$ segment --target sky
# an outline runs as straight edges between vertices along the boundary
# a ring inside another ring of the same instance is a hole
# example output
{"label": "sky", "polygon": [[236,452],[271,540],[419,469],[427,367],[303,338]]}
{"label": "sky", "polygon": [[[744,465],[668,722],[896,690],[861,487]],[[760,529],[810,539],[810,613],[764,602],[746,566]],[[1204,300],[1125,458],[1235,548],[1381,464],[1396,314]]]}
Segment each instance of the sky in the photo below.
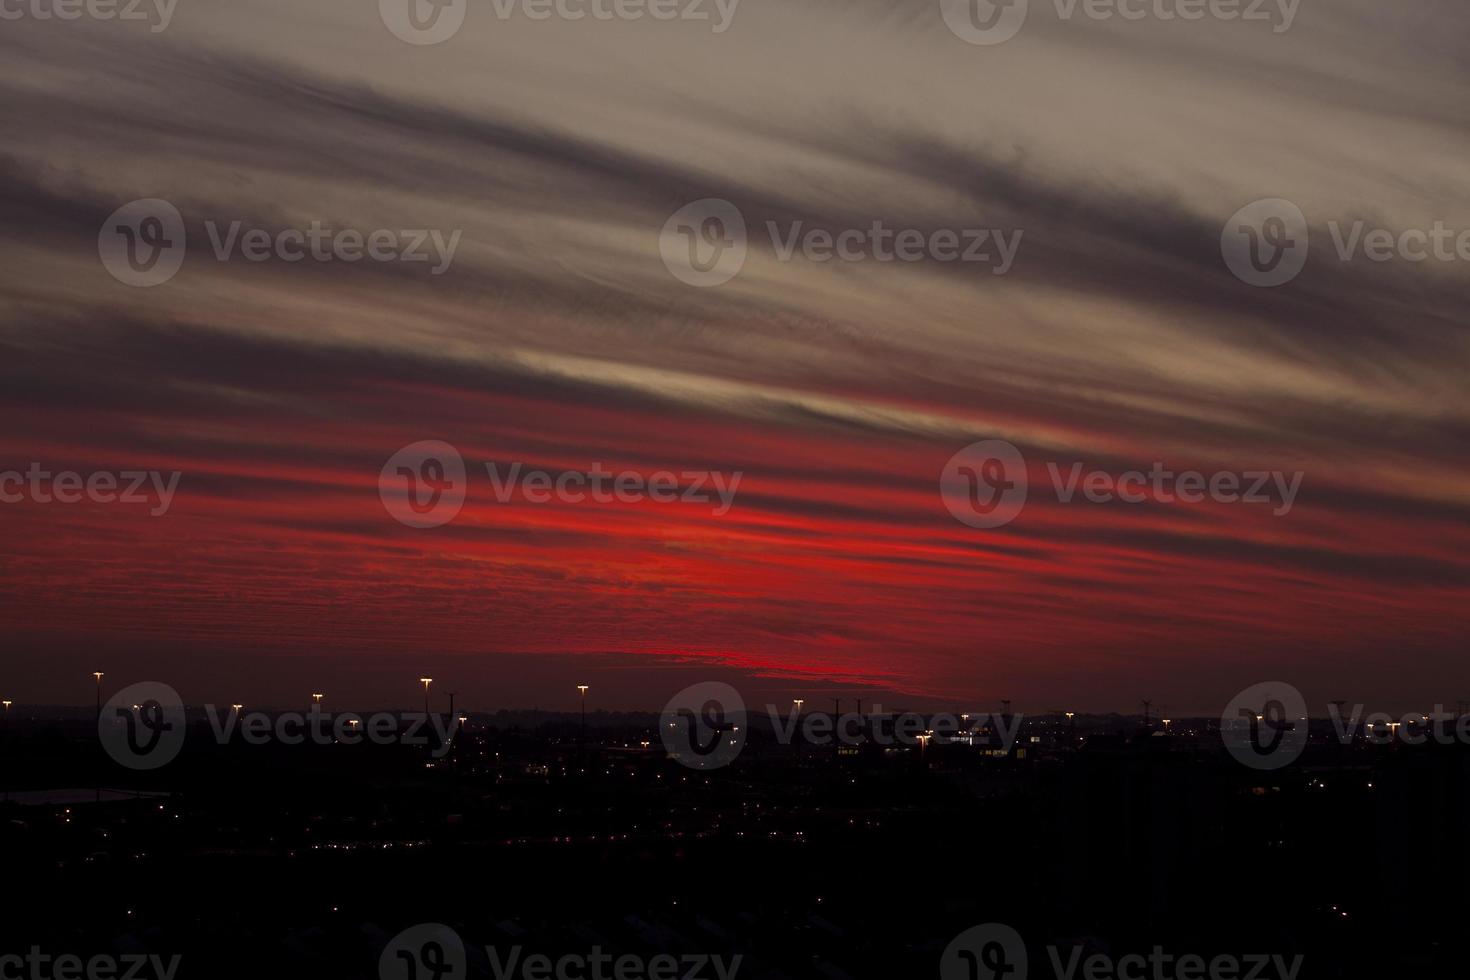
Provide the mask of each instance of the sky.
{"label": "sky", "polygon": [[[425,673],[472,708],[576,708],[576,683],[590,684],[589,707],[656,709],[685,684],[725,679],[754,701],[861,697],[912,706],[1136,711],[1142,697],[1182,712],[1215,713],[1242,687],[1282,679],[1319,706],[1336,697],[1397,711],[1470,697],[1463,664],[1470,560],[1466,316],[1470,259],[1336,254],[1351,229],[1470,231],[1470,9],[1456,1],[1301,0],[1286,21],[1142,18],[1097,20],[1058,0],[1032,0],[1022,31],[1002,43],[972,44],[947,25],[955,8],[916,0],[745,0],[700,19],[539,19],[507,0],[459,0],[464,24],[438,44],[407,44],[387,26],[392,1],[176,0],[166,22],[39,18],[30,0],[0,33],[0,471],[179,474],[168,505],[20,497],[0,504],[0,689],[22,703],[88,703],[98,668],[109,686],[159,679],[193,702],[292,705],[323,689],[340,706],[414,705]],[[500,500],[489,472],[739,474],[728,509],[696,501]],[[1060,499],[1050,474],[1143,471],[1279,474],[1298,481],[1292,502]],[[783,255],[792,234],[869,228],[997,231],[1016,246],[1011,263]],[[237,228],[439,232],[441,261],[297,260],[213,249]],[[396,452],[427,439],[451,444],[468,467],[463,509],[437,528],[404,525],[380,495],[380,474]],[[1301,209],[1312,244],[1299,276],[1273,288],[1242,280],[1221,252],[1242,207],[1281,198]],[[940,476],[967,445],[996,439],[1016,447],[1030,492],[1011,521],[979,529],[955,519]],[[98,244],[128,202],[156,198],[177,208],[189,244],[176,275],[151,287],[119,281]],[[709,198],[729,202],[749,230],[744,263],[727,283],[693,286],[668,263],[671,215]]]}

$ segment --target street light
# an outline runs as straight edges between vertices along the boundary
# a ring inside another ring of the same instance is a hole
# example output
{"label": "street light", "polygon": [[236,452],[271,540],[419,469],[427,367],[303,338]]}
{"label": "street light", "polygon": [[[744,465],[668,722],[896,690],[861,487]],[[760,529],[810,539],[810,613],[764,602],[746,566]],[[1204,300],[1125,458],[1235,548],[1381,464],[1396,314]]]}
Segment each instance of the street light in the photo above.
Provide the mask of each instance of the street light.
{"label": "street light", "polygon": [[434,678],[426,677],[422,677],[418,680],[424,685],[425,705],[425,715],[427,720],[430,712],[429,697],[430,686]]}
{"label": "street light", "polygon": [[586,734],[586,717],[585,713],[586,705],[586,695],[589,688],[588,685],[582,684],[576,686],[580,696],[581,722],[581,739],[585,746]]}
{"label": "street light", "polygon": [[319,693],[313,693],[311,696],[316,704],[320,704],[325,694]]}
{"label": "street light", "polygon": [[[8,737],[8,714],[13,702],[10,700],[4,700],[0,702],[4,710],[3,716],[5,733]],[[4,803],[9,804],[9,782],[8,778],[4,780],[3,799]]]}
{"label": "street light", "polygon": [[[94,671],[93,674],[96,685],[96,722],[100,732],[102,718],[101,711],[100,684],[105,672],[99,671]],[[97,803],[101,803],[100,790],[100,772],[95,787],[96,793],[95,798]]]}

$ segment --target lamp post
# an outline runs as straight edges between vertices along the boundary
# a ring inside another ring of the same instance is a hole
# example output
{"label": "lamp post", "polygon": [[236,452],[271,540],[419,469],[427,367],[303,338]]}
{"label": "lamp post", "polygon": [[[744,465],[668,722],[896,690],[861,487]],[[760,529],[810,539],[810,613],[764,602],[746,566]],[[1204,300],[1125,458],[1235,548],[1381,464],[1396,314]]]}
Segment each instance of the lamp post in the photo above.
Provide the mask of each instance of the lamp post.
{"label": "lamp post", "polygon": [[430,703],[429,698],[430,686],[434,678],[426,677],[420,677],[419,681],[423,684],[425,700],[425,718],[428,719],[430,711]]}
{"label": "lamp post", "polygon": [[[5,747],[8,762],[8,754],[9,750],[8,741],[9,728],[8,715],[13,702],[10,700],[4,700],[0,702],[3,707],[4,732],[6,744]],[[9,778],[4,781],[4,801],[7,805],[9,801]]]}
{"label": "lamp post", "polygon": [[319,693],[314,693],[311,695],[315,704],[320,705],[321,702],[325,694]]}
{"label": "lamp post", "polygon": [[[96,690],[96,723],[100,734],[101,722],[101,706],[100,687],[104,672],[100,671],[93,671]],[[95,786],[95,798],[97,803],[100,804],[100,769],[98,779]]]}
{"label": "lamp post", "polygon": [[[804,699],[793,699],[797,725],[799,726],[801,710],[804,703]],[[796,741],[795,747],[798,764],[801,757],[801,750],[802,746],[800,741]],[[797,728],[793,725],[793,737],[795,740]]]}
{"label": "lamp post", "polygon": [[576,686],[580,696],[581,732],[581,740],[585,747],[586,740],[586,696],[589,688],[588,685],[582,684]]}

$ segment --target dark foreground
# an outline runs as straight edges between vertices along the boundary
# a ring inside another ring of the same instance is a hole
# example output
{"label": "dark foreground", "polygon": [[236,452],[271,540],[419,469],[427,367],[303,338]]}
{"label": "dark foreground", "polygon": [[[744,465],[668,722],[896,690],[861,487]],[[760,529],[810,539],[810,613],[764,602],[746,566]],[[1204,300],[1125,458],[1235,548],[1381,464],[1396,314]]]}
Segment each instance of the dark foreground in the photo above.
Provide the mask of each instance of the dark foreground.
{"label": "dark foreground", "polygon": [[[651,733],[655,720],[598,718],[584,741],[575,719],[525,724],[475,717],[445,755],[406,745],[246,745],[193,736],[176,762],[156,772],[130,772],[105,758],[82,720],[13,720],[3,738],[5,802],[0,832],[7,906],[0,934],[0,977],[83,976],[94,956],[112,957],[117,975],[237,978],[503,977],[629,980],[642,977],[841,978],[1140,977],[1298,977],[1447,976],[1458,966],[1465,908],[1467,752],[1463,746],[1315,745],[1292,767],[1264,774],[1239,765],[1206,734],[1151,734],[1132,721],[1023,736],[1015,750],[993,754],[969,745],[850,749],[778,746],[758,730],[732,766],[700,773],[669,759]],[[1023,937],[1028,963],[986,934],[968,956],[945,951],[960,933],[986,923],[1004,924]],[[465,947],[462,962],[451,938],[394,937],[424,922],[446,925]]]}

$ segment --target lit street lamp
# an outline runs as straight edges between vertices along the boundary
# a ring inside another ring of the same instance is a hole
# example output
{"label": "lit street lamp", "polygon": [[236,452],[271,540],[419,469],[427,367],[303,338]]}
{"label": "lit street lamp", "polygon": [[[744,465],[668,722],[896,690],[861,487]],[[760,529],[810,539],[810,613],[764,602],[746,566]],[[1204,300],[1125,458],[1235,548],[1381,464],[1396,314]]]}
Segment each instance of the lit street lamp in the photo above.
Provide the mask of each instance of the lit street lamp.
{"label": "lit street lamp", "polygon": [[[100,733],[102,715],[101,714],[101,706],[100,687],[104,672],[94,670],[93,674],[96,686],[96,722]],[[100,804],[101,800],[100,793],[100,771],[95,787],[95,796],[96,802]]]}
{"label": "lit street lamp", "polygon": [[[4,710],[3,718],[5,734],[8,735],[8,717],[9,711],[13,702],[10,700],[4,700],[0,702]],[[9,779],[4,779],[3,799],[4,803],[9,804]],[[7,762],[8,760],[8,745],[7,747]]]}
{"label": "lit street lamp", "polygon": [[582,684],[576,686],[580,696],[581,724],[581,739],[584,745],[586,741],[586,695],[589,688],[588,685]]}
{"label": "lit street lamp", "polygon": [[[798,764],[800,763],[802,752],[802,742],[796,738],[796,729],[794,726],[792,730],[795,743],[795,751]],[[793,699],[793,703],[795,710],[795,716],[799,725],[801,709],[804,703],[804,699]]]}
{"label": "lit street lamp", "polygon": [[428,718],[430,711],[429,694],[430,688],[433,678],[427,677],[422,677],[418,680],[424,685],[425,705],[425,717]]}

